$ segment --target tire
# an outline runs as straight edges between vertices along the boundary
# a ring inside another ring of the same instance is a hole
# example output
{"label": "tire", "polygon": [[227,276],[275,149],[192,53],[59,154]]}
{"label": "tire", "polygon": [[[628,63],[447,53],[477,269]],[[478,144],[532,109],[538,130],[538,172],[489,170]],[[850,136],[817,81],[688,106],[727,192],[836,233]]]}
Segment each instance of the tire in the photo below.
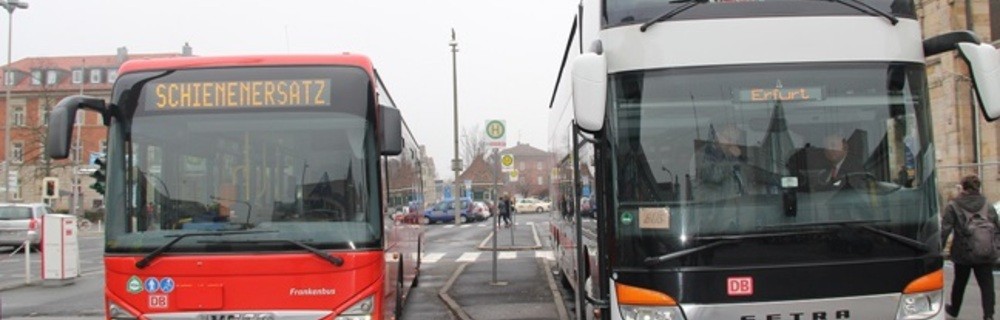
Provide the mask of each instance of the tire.
{"label": "tire", "polygon": [[537,207],[535,211],[537,213],[541,213],[543,212],[543,208],[541,207]]}
{"label": "tire", "polygon": [[422,265],[422,245],[421,243],[422,237],[418,239],[417,244],[417,248],[416,255],[417,253],[416,267],[416,271],[415,276],[411,284],[411,287],[419,287],[419,281],[421,273],[420,269]]}
{"label": "tire", "polygon": [[403,270],[404,266],[402,258],[399,263],[398,276],[396,286],[396,303],[394,312],[395,314],[395,319],[401,319],[403,310],[403,305],[404,301],[403,292],[404,286],[403,288],[404,274]]}
{"label": "tire", "polygon": [[429,217],[424,216],[424,217],[421,218],[421,224],[428,225],[432,224],[434,222],[432,221],[431,221]]}
{"label": "tire", "polygon": [[460,224],[464,224],[468,222],[468,218],[464,215],[461,215],[459,218],[459,222]]}

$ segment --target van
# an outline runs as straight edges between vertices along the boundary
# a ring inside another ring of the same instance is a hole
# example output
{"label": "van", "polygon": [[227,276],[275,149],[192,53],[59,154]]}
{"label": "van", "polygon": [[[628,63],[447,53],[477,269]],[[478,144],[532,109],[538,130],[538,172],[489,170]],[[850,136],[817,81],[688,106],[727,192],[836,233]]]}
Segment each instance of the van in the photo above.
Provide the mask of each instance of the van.
{"label": "van", "polygon": [[5,203],[0,205],[0,246],[10,246],[17,247],[23,244],[26,239],[30,241],[31,246],[35,248],[40,248],[41,228],[42,216],[48,213],[48,209],[46,205],[42,203]]}

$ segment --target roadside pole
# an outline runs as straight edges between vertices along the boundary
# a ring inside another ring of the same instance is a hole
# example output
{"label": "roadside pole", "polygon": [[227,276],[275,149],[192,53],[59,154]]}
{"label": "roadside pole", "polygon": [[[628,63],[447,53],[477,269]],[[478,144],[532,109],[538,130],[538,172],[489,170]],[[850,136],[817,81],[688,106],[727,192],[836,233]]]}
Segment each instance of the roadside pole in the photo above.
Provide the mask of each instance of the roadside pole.
{"label": "roadside pole", "polygon": [[26,239],[23,245],[24,249],[25,265],[25,284],[31,284],[30,260],[30,253],[31,249],[30,244],[30,239]]}
{"label": "roadside pole", "polygon": [[498,246],[498,241],[500,220],[500,197],[499,176],[501,172],[502,161],[500,153],[501,149],[506,147],[506,124],[504,120],[487,120],[485,128],[488,148],[492,149],[492,153],[491,158],[494,162],[493,175],[493,206],[497,211],[493,216],[493,229],[492,280],[491,285],[500,286],[506,285],[506,282],[498,282],[497,276]]}
{"label": "roadside pole", "polygon": [[[497,212],[493,216],[493,238],[492,271],[492,280],[491,284],[498,285],[497,274],[498,245],[497,237],[499,230],[499,219],[498,221],[499,213],[499,189],[498,178],[500,171],[499,153],[497,149],[495,149],[492,155],[495,165],[493,177],[494,178],[493,185],[493,207],[497,208]],[[494,208],[490,208],[491,212]]]}

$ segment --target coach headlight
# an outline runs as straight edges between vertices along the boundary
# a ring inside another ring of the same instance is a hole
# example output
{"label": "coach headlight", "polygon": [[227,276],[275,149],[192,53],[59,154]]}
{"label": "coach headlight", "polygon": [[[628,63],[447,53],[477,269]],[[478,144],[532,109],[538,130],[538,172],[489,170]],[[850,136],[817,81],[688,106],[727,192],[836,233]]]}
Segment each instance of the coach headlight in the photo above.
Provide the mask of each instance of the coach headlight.
{"label": "coach headlight", "polygon": [[926,292],[910,294],[904,294],[901,299],[897,314],[897,320],[918,320],[929,319],[938,314],[941,310],[943,292],[939,291]]}
{"label": "coach headlight", "polygon": [[897,320],[918,320],[929,319],[941,312],[943,301],[943,289],[944,283],[943,272],[941,269],[918,278],[907,285],[902,294],[897,313]]}
{"label": "coach headlight", "polygon": [[372,295],[356,303],[335,318],[335,320],[371,320],[374,309],[374,299]]}
{"label": "coach headlight", "polygon": [[652,290],[615,283],[616,294],[622,319],[629,320],[683,320],[685,319],[675,300],[671,297],[663,293]]}

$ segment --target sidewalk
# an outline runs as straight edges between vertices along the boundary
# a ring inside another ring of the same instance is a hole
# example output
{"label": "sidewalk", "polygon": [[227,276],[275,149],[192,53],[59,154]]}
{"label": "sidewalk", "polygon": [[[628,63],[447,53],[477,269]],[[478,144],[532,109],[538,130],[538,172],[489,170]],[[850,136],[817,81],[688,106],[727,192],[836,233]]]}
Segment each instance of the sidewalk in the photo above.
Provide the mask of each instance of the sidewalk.
{"label": "sidewalk", "polygon": [[[543,258],[497,260],[497,282],[493,283],[493,257],[460,265],[439,293],[440,297],[458,318],[463,320],[520,319],[557,319],[566,320],[569,316],[562,296],[553,277],[549,261]],[[501,228],[497,234],[497,251],[537,250],[542,248],[535,226],[522,224],[511,229]],[[479,250],[493,251],[493,231],[480,243]]]}
{"label": "sidewalk", "polygon": [[[512,251],[535,250],[541,249],[542,245],[539,238],[537,228],[533,223],[529,222],[527,224],[521,223],[509,228],[502,228],[497,229],[496,238],[496,247],[498,251]],[[494,246],[492,229],[490,233],[479,245],[477,249],[481,250],[492,251]]]}

